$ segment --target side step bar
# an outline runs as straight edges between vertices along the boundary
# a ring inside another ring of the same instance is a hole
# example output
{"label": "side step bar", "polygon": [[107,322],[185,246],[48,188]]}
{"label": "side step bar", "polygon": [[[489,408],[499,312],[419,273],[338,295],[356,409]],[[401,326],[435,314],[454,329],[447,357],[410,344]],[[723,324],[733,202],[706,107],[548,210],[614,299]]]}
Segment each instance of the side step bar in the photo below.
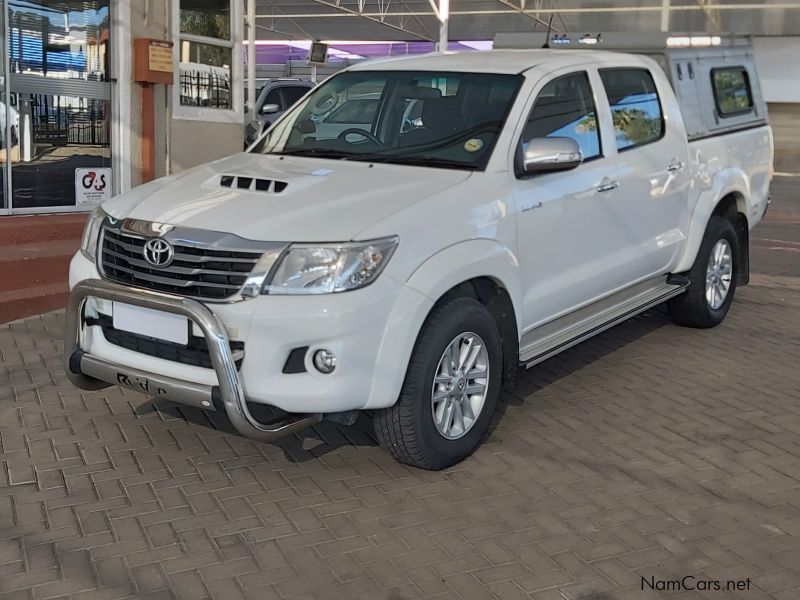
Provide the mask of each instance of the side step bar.
{"label": "side step bar", "polygon": [[525,334],[520,345],[520,364],[527,369],[623,321],[684,292],[690,282],[685,276],[670,276],[653,281],[644,282],[539,327]]}
{"label": "side step bar", "polygon": [[[281,423],[267,425],[256,420],[250,412],[238,374],[225,327],[208,307],[196,300],[145,290],[140,290],[101,280],[86,280],[78,283],[71,292],[66,313],[64,363],[67,375],[76,387],[87,390],[97,390],[116,385],[122,385],[140,392],[208,410],[223,409],[236,430],[243,436],[260,441],[273,442],[296,431],[322,421],[322,414],[298,415],[296,419]],[[185,316],[200,327],[207,342],[212,363],[219,382],[218,386],[207,386],[142,371],[106,361],[86,353],[81,347],[81,334],[84,322],[84,304],[88,297],[111,300]]]}

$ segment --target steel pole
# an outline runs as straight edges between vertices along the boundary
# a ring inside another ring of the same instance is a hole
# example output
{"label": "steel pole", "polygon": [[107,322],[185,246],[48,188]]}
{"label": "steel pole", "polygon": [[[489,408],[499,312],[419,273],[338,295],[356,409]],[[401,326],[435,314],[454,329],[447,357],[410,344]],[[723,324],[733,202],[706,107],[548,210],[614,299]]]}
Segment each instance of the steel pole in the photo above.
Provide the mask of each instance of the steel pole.
{"label": "steel pole", "polygon": [[247,108],[249,119],[254,119],[255,104],[256,82],[255,83],[256,73],[255,65],[256,59],[256,0],[247,0],[247,14],[248,36],[247,61]]}
{"label": "steel pole", "polygon": [[438,50],[440,52],[446,52],[448,49],[448,40],[449,10],[449,0],[439,0],[438,9],[438,15],[440,22]]}

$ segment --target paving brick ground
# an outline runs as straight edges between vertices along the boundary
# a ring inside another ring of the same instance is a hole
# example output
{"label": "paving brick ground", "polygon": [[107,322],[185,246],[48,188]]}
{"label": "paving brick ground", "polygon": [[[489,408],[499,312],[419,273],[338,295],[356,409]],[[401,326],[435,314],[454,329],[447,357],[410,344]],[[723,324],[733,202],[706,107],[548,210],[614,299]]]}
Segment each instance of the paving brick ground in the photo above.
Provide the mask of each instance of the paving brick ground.
{"label": "paving brick ground", "polygon": [[[718,329],[701,331],[677,328],[660,308],[607,332],[528,372],[519,387],[504,396],[502,412],[487,444],[470,459],[445,473],[420,472],[394,463],[375,445],[366,419],[351,427],[324,425],[275,447],[231,435],[220,421],[166,403],[156,406],[143,396],[117,389],[82,394],[66,381],[59,361],[62,313],[54,313],[0,327],[0,597],[7,599],[85,598],[274,599],[560,599],[593,600],[723,598],[796,600],[800,595],[800,202],[794,192],[800,179],[784,177],[775,184],[776,199],[766,222],[753,232],[753,283],[740,291],[727,321]],[[669,580],[687,575],[708,579],[750,578],[750,591],[723,592],[642,591],[642,577]]]}

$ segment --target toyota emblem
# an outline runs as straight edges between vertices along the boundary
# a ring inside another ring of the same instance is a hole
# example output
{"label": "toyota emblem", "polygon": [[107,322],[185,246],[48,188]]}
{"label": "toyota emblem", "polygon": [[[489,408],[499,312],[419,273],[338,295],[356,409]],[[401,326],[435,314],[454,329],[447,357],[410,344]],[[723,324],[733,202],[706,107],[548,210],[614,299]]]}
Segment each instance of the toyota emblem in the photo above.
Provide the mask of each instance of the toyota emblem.
{"label": "toyota emblem", "polygon": [[156,267],[165,268],[173,261],[174,255],[174,248],[170,243],[160,238],[153,238],[146,242],[143,249],[143,255],[147,262]]}

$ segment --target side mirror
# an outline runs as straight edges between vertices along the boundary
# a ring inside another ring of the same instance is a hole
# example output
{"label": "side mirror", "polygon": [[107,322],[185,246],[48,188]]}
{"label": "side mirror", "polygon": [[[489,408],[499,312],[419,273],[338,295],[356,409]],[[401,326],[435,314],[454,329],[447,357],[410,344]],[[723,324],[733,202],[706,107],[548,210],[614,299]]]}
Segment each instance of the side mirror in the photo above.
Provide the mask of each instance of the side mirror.
{"label": "side mirror", "polygon": [[274,104],[264,104],[262,107],[260,112],[264,115],[269,114],[274,114],[280,111],[280,107],[278,104]]}
{"label": "side mirror", "polygon": [[549,138],[532,138],[524,148],[522,168],[526,174],[533,174],[569,170],[575,168],[581,164],[583,157],[577,142],[571,138],[561,137],[553,137]]}

